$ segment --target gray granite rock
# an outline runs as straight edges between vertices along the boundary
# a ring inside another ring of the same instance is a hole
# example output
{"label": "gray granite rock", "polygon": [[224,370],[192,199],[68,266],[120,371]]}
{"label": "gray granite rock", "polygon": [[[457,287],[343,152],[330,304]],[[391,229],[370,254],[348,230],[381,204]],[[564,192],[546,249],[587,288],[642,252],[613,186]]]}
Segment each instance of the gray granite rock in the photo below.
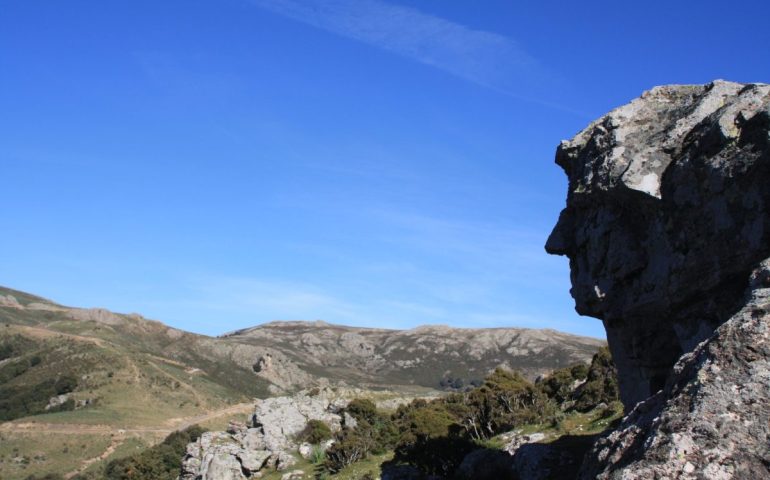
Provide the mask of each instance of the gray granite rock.
{"label": "gray granite rock", "polygon": [[349,402],[333,390],[325,388],[312,395],[303,392],[287,397],[275,397],[256,401],[254,413],[246,424],[231,421],[228,432],[206,432],[195,442],[188,445],[182,466],[181,480],[199,480],[242,479],[261,476],[266,470],[284,471],[295,465],[297,461],[292,453],[298,449],[294,437],[304,429],[309,420],[321,420],[328,424],[333,431],[339,431],[342,419],[339,412]]}
{"label": "gray granite rock", "polygon": [[627,409],[661,389],[675,361],[704,339],[741,307],[742,295],[753,267],[770,255],[770,223],[767,212],[770,190],[766,187],[770,174],[768,127],[770,122],[769,85],[745,85],[721,81],[703,86],[661,86],[596,121],[570,141],[561,143],[556,158],[569,177],[568,203],[546,245],[547,251],[570,257],[572,292],[579,313],[603,319],[621,379],[621,393]]}
{"label": "gray granite rock", "polygon": [[547,252],[569,256],[573,295],[578,313],[602,319],[618,371],[622,399],[629,414],[621,428],[596,444],[583,466],[582,478],[768,478],[770,461],[768,438],[768,316],[765,301],[768,274],[764,262],[770,254],[770,85],[717,81],[707,85],[658,87],[590,124],[572,140],[561,143],[555,159],[569,177],[568,203],[546,245]]}

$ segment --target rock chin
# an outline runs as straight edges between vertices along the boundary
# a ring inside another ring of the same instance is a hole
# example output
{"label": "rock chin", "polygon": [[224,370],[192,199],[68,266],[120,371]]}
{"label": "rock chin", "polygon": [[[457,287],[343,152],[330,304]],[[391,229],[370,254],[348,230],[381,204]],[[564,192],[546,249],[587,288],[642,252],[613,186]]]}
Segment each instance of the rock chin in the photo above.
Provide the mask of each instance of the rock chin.
{"label": "rock chin", "polygon": [[[705,475],[709,478],[758,478],[769,474],[768,436],[768,333],[763,279],[770,278],[764,262],[770,255],[770,188],[770,85],[715,81],[707,85],[659,86],[596,121],[557,149],[556,160],[570,178],[567,204],[546,244],[547,252],[569,256],[573,294],[578,312],[602,319],[618,370],[622,400],[631,413],[621,428],[598,444],[584,466],[583,478],[655,478]],[[728,431],[729,441],[719,437]]]}

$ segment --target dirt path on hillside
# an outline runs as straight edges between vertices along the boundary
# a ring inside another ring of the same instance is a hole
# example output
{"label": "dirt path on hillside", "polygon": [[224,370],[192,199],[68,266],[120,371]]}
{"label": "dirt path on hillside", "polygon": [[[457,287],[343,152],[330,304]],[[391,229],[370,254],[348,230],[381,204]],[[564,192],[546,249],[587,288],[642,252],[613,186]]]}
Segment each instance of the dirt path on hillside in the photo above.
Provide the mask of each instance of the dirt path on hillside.
{"label": "dirt path on hillside", "polygon": [[27,422],[8,422],[0,424],[0,432],[7,433],[28,433],[81,434],[123,435],[132,434],[169,434],[175,431],[183,430],[193,425],[201,423],[227,415],[232,415],[246,412],[253,407],[253,403],[241,403],[221,409],[214,410],[192,417],[182,417],[174,419],[170,419],[171,425],[166,428],[136,426],[123,428],[107,425],[66,424]]}
{"label": "dirt path on hillside", "polygon": [[198,405],[206,407],[208,402],[205,401],[205,400],[197,391],[193,386],[181,379],[164,370],[152,361],[147,361],[148,364],[162,375],[163,375],[175,382],[182,388],[189,392],[194,398]]}
{"label": "dirt path on hillside", "polygon": [[113,437],[109,446],[99,455],[95,457],[83,460],[80,467],[64,475],[64,479],[69,479],[83,472],[94,463],[105,460],[114,453],[118,446],[119,446],[125,441],[125,437]]}
{"label": "dirt path on hillside", "polygon": [[54,337],[63,337],[83,342],[95,344],[100,347],[104,347],[105,341],[101,339],[93,337],[89,337],[52,330],[44,328],[21,325],[14,325],[15,328],[24,332],[33,338],[46,339]]}

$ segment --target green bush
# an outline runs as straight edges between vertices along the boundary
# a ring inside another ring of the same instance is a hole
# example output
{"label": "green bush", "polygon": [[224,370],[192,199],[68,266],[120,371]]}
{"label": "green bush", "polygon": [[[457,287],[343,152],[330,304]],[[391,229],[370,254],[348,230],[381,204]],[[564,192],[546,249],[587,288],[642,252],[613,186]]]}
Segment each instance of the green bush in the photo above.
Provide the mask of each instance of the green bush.
{"label": "green bush", "polygon": [[326,452],[326,456],[321,473],[336,473],[346,466],[357,461],[364,459],[370,454],[380,454],[390,449],[394,448],[399,437],[399,430],[389,416],[378,411],[374,403],[367,399],[355,399],[345,408],[346,412],[356,419],[358,425],[354,428],[345,428],[334,436],[335,442]]}
{"label": "green bush", "polygon": [[358,461],[365,459],[374,445],[374,441],[369,431],[357,428],[355,429],[346,429],[342,431],[335,437],[335,442],[326,452],[326,459],[323,466],[325,470],[331,473],[337,473],[345,467]]}
{"label": "green bush", "polygon": [[345,409],[345,411],[358,421],[362,421],[370,423],[373,423],[378,414],[377,413],[376,405],[370,400],[357,398],[351,401]]}
{"label": "green bush", "polygon": [[[77,380],[74,376],[63,375],[57,379],[49,379],[39,383],[30,385],[16,385],[12,386],[4,385],[0,392],[0,420],[6,421],[46,412],[45,408],[48,404],[50,398],[54,396],[72,392],[77,386]],[[75,404],[72,399],[49,411],[74,410]]]}
{"label": "green bush", "polygon": [[575,402],[575,409],[582,412],[589,411],[602,403],[609,404],[619,399],[619,390],[616,369],[608,348],[604,347],[595,354],[587,373],[586,381],[577,391],[574,396]]}
{"label": "green bush", "polygon": [[185,430],[173,432],[161,443],[134,455],[109,462],[105,469],[105,479],[110,480],[143,480],[147,479],[160,480],[175,480],[181,468],[181,462],[185,452],[187,444],[196,440],[205,430],[196,425]]}
{"label": "green bush", "polygon": [[417,400],[400,407],[389,417],[378,411],[370,400],[358,399],[351,402],[345,410],[359,422],[355,429],[344,429],[335,436],[335,443],[326,453],[326,460],[317,472],[318,478],[338,472],[347,465],[363,459],[369,454],[393,448],[395,452],[394,462],[409,464],[418,468],[424,474],[450,479],[467,453],[486,445],[493,436],[525,424],[549,422],[557,425],[564,416],[558,404],[571,399],[572,387],[576,380],[586,379],[586,388],[580,389],[584,401],[597,398],[610,400],[617,387],[609,351],[600,351],[594,358],[591,365],[575,365],[559,370],[536,385],[517,372],[497,368],[480,386],[431,401]]}
{"label": "green bush", "polygon": [[587,364],[576,364],[572,366],[556,370],[546,377],[538,382],[537,385],[549,398],[560,404],[567,401],[572,397],[574,381],[583,380],[587,377],[589,367]]}
{"label": "green bush", "polygon": [[305,442],[313,444],[317,444],[333,437],[332,432],[328,425],[322,421],[318,420],[310,420],[306,426],[297,436],[297,440],[300,442]]}

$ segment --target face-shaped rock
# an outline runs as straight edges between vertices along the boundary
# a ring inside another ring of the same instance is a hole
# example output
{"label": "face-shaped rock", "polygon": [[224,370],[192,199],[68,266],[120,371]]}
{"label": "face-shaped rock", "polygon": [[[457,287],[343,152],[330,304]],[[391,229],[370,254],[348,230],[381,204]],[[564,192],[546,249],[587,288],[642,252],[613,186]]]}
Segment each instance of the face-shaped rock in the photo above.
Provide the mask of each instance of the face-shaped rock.
{"label": "face-shaped rock", "polygon": [[751,269],[770,254],[770,219],[766,209],[770,204],[770,147],[770,86],[717,82],[704,86],[661,86],[591,124],[571,141],[561,143],[555,159],[569,177],[568,203],[546,244],[547,252],[570,257],[572,291],[578,313],[603,319],[621,378],[621,392],[628,407],[660,387],[676,359],[706,337],[738,307]]}

